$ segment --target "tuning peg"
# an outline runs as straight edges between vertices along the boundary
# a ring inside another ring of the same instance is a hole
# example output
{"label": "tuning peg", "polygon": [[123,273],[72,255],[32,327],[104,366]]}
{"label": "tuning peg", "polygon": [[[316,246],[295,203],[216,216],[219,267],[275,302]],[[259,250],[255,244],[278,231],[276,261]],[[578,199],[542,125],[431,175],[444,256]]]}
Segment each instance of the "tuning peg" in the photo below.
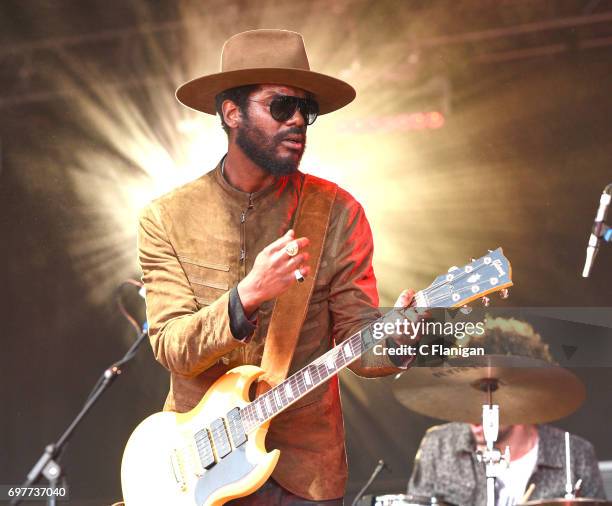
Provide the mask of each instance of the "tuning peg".
{"label": "tuning peg", "polygon": [[484,307],[489,307],[490,303],[490,298],[486,296],[483,296],[481,299],[481,301]]}
{"label": "tuning peg", "polygon": [[505,289],[500,290],[499,295],[501,299],[507,299],[509,296],[509,291],[507,288],[503,288]]}
{"label": "tuning peg", "polygon": [[468,315],[472,312],[472,309],[468,304],[461,306],[460,310],[463,314]]}

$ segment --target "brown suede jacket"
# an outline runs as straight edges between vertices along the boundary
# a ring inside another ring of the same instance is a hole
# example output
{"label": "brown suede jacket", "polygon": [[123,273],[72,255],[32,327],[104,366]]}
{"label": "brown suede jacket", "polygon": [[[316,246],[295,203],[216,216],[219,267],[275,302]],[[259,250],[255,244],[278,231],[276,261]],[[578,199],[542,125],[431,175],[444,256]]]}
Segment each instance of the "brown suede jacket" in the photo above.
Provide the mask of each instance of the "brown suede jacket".
{"label": "brown suede jacket", "polygon": [[[303,173],[278,178],[273,185],[257,193],[247,194],[232,187],[223,176],[219,165],[216,169],[158,199],[145,208],[141,215],[138,240],[139,258],[144,276],[150,339],[156,359],[171,372],[171,385],[164,409],[182,412],[192,410],[215,379],[229,369],[241,364],[260,364],[273,301],[263,304],[257,312],[257,325],[251,340],[238,340],[231,334],[228,309],[229,291],[250,271],[257,253],[292,227],[304,178]],[[379,316],[376,282],[371,262],[373,250],[371,231],[362,207],[345,191],[339,189],[334,204],[315,287],[290,369],[290,374],[306,365],[340,342],[349,337]],[[315,501],[343,497],[347,474],[343,425],[337,377],[292,405],[272,421],[267,438],[267,447],[281,449],[281,457],[273,476],[286,490]],[[375,356],[370,352],[350,366],[355,373],[370,378],[400,372],[385,356]],[[319,179],[318,184],[330,186],[329,182]]]}

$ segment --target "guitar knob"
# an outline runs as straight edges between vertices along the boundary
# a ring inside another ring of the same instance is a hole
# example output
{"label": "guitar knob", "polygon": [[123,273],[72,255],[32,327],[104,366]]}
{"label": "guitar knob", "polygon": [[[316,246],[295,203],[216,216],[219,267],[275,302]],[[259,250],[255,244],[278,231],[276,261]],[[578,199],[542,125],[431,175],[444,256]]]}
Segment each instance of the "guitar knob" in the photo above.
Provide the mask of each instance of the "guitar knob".
{"label": "guitar knob", "polygon": [[484,307],[489,307],[490,305],[490,298],[486,296],[483,296],[481,299],[481,301]]}
{"label": "guitar knob", "polygon": [[461,306],[460,310],[463,314],[468,315],[472,312],[472,309],[468,304]]}
{"label": "guitar knob", "polygon": [[507,299],[509,296],[509,291],[506,287],[499,292],[500,299]]}

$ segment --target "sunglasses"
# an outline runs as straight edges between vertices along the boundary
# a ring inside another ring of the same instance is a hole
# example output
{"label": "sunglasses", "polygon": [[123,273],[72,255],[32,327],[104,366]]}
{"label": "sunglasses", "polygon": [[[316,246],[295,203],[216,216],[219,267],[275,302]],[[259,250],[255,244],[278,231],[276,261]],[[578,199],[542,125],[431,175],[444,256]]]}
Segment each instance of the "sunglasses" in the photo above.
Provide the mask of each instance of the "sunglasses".
{"label": "sunglasses", "polygon": [[[270,113],[273,119],[280,122],[284,122],[292,118],[298,108],[308,126],[312,125],[316,119],[319,113],[319,107],[317,102],[311,99],[282,95],[278,95],[271,100],[269,104]],[[264,103],[264,101],[249,99],[250,101]]]}

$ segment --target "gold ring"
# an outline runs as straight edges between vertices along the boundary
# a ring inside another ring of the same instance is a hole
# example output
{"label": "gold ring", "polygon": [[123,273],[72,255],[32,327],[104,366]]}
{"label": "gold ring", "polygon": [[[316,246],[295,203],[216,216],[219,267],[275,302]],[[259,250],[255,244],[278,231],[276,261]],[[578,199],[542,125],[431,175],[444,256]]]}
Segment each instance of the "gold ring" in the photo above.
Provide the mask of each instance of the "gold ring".
{"label": "gold ring", "polygon": [[290,243],[285,247],[285,251],[288,256],[292,257],[296,256],[299,250],[299,249],[298,245],[296,241],[294,241]]}

